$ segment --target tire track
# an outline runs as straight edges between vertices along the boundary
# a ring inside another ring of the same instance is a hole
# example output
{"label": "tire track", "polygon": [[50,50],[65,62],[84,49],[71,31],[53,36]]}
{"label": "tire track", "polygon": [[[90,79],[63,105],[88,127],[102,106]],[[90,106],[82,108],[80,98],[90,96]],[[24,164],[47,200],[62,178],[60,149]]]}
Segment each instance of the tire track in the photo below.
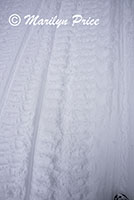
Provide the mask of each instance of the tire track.
{"label": "tire track", "polygon": [[[32,136],[33,128],[33,120],[35,113],[35,106],[37,103],[37,97],[40,83],[40,79],[43,69],[42,61],[47,58],[47,49],[44,50],[42,46],[42,42],[47,42],[46,38],[41,30],[38,34],[38,28],[30,39],[29,43],[26,48],[26,50],[20,63],[21,63],[16,73],[16,75],[13,81],[4,110],[2,114],[1,121],[0,125],[2,134],[0,136],[0,142],[5,145],[1,145],[1,155],[0,175],[1,177],[0,198],[5,200],[9,198],[16,200],[20,199],[24,199],[25,189],[25,179],[27,172],[27,159],[30,148]],[[42,36],[43,40],[39,42],[37,38]],[[36,57],[40,55],[40,59]],[[4,152],[4,159],[2,157]]]}
{"label": "tire track", "polygon": [[[29,157],[29,167],[27,180],[26,187],[26,191],[25,200],[29,200],[30,192],[31,188],[31,184],[33,172],[34,158],[35,149],[36,145],[36,141],[38,132],[38,128],[39,124],[41,111],[42,107],[43,97],[44,99],[45,85],[47,77],[47,73],[49,65],[49,63],[51,59],[51,54],[53,47],[53,42],[51,44],[51,46],[49,43],[50,48],[49,51],[49,55],[46,63],[47,69],[44,70],[42,74],[40,90],[39,91],[38,103],[36,108],[34,122],[34,129],[33,134],[31,151]],[[52,35],[51,40],[52,42],[53,40],[54,42],[55,33],[51,32],[53,33],[53,37]],[[50,15],[54,12],[51,10],[51,6],[50,5],[50,9],[49,11]],[[61,5],[59,5],[58,12],[59,14],[61,6]],[[51,3],[49,4],[51,5]],[[52,13],[50,12],[52,11]]]}
{"label": "tire track", "polygon": [[[65,47],[69,45],[65,42],[70,42],[65,38],[69,38],[69,29],[63,36],[61,32],[57,32],[49,70],[45,94],[45,99],[40,123],[36,149],[32,183],[32,190],[31,199],[58,199],[82,199],[88,199],[90,198],[95,199],[97,195],[97,191],[100,184],[98,181],[99,171],[97,171],[97,175],[95,176],[97,166],[98,158],[99,157],[96,152],[97,146],[97,134],[95,134],[95,113],[97,104],[95,96],[97,92],[96,89],[96,83],[95,79],[96,75],[96,54],[99,55],[96,51],[97,39],[97,33],[95,29],[89,31],[89,29],[81,27],[82,28],[77,28],[69,51]],[[103,7],[103,3],[96,8],[96,1],[93,5],[96,12]],[[88,36],[88,42],[81,44],[80,41]],[[62,51],[58,51],[57,46],[60,50],[60,44],[62,41]],[[101,59],[105,59],[109,56],[107,54]],[[65,57],[69,56],[67,65]],[[79,7],[80,11],[84,10],[83,7]],[[85,56],[85,51],[83,51],[88,49],[88,52]],[[96,183],[98,187],[95,190]],[[96,114],[100,114],[99,110]],[[66,71],[64,68],[66,65]]]}
{"label": "tire track", "polygon": [[[62,28],[62,30],[58,30],[56,31],[54,43],[49,68],[47,79],[45,94],[45,99],[43,100],[43,104],[41,116],[39,125],[37,142],[36,147],[34,160],[33,175],[32,181],[31,194],[30,199],[51,199],[56,198],[58,192],[58,188],[56,189],[56,173],[58,173],[58,164],[55,160],[59,159],[59,151],[62,141],[61,142],[62,129],[58,123],[60,123],[62,119],[60,112],[60,109],[57,103],[61,100],[62,105],[62,96],[64,91],[61,87],[62,81],[65,68],[66,64],[66,61],[68,53],[68,32],[69,32],[68,28]],[[71,7],[67,12],[62,10],[67,7],[65,5],[74,3],[68,3],[68,1],[62,1],[62,7],[60,11],[60,18],[64,12],[66,17],[70,13]],[[48,129],[44,130],[45,134],[43,138],[42,137],[41,127],[44,120],[48,123]],[[58,48],[59,46],[59,38],[62,44],[62,50]],[[55,132],[56,130],[57,134],[53,133],[55,138],[51,138],[52,134],[51,130]],[[51,144],[55,145],[52,148],[55,148],[55,152],[51,149]],[[51,165],[50,167],[48,163],[49,157],[50,159]],[[56,122],[57,126],[54,131],[54,125]],[[52,125],[52,130],[49,126],[50,122]],[[43,117],[46,112],[46,118]],[[54,168],[51,171],[51,166]],[[53,88],[54,85],[57,88]],[[49,141],[50,137],[51,139],[53,140]],[[63,55],[65,55],[64,60]],[[56,117],[58,119],[55,121]],[[47,176],[48,177],[48,183],[47,180]],[[42,166],[39,165],[42,163]],[[45,101],[45,106],[44,104]],[[50,146],[49,144],[50,141]]]}

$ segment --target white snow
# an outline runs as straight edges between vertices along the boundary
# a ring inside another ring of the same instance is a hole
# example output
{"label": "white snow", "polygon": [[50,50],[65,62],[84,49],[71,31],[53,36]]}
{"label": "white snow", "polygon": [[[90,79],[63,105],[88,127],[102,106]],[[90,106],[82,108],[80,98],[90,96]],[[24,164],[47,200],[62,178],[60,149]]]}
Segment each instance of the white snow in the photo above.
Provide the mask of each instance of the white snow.
{"label": "white snow", "polygon": [[[132,200],[134,199],[134,192],[133,188],[134,182],[134,121],[134,52],[134,0],[128,0],[117,1],[109,0],[42,0],[38,1],[26,0],[16,0],[12,1],[8,0],[0,0],[0,200],[112,200],[113,195],[121,192],[125,194]],[[8,17],[14,13],[19,14],[22,18],[27,15],[38,15],[45,19],[50,19],[55,16],[61,19],[71,19],[73,15],[82,15],[83,19],[87,19],[91,16],[95,19],[100,19],[98,26],[88,26],[80,24],[60,26],[58,29],[54,26],[26,26],[23,21],[18,27],[12,27],[8,22]]]}

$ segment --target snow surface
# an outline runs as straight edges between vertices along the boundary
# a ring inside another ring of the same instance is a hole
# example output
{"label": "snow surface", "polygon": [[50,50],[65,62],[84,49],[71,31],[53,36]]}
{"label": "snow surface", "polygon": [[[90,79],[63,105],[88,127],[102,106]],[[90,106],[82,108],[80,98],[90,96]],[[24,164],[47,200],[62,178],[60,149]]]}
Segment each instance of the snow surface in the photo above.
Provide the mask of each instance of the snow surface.
{"label": "snow surface", "polygon": [[[0,200],[112,200],[112,196],[118,192],[123,192],[132,200],[134,196],[134,76],[134,0],[33,0],[22,0],[0,0]],[[25,26],[23,22],[19,27],[12,27],[8,22],[8,17],[14,13],[18,13],[21,17],[30,14],[38,14],[43,17],[52,17],[56,15],[61,18],[70,18],[75,14],[80,14],[86,18],[92,16],[100,19],[100,26],[86,26],[80,25],[72,27],[71,25],[63,26],[58,29],[53,26]]]}

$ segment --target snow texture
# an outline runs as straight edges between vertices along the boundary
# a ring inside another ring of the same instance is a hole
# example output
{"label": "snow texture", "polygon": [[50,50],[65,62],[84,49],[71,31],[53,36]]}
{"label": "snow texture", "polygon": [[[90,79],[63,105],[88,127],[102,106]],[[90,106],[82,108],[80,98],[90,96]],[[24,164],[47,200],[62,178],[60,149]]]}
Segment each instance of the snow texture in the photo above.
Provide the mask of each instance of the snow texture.
{"label": "snow texture", "polygon": [[[120,192],[126,194],[131,200],[134,199],[134,99],[134,0],[24,0],[0,0],[0,200],[111,200],[114,195]],[[80,14],[87,19],[90,15],[96,18],[100,18],[100,22],[99,26],[90,26],[77,25],[73,27],[69,25],[58,28],[51,26],[27,26],[22,22],[20,26],[16,27],[12,27],[8,22],[8,17],[14,13],[18,13],[21,17],[30,14],[38,14],[42,17],[52,17],[56,15],[61,18],[66,18],[70,19],[74,14]]]}

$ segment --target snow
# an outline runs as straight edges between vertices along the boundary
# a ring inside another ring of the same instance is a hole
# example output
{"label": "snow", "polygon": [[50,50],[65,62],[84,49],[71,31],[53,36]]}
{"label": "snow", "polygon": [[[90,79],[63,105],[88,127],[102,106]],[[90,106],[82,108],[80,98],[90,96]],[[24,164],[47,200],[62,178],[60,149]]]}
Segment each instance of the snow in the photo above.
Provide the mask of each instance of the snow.
{"label": "snow", "polygon": [[[131,200],[134,199],[134,175],[133,171],[134,167],[134,125],[133,121],[134,117],[134,106],[133,102],[134,98],[134,69],[133,65],[134,61],[134,0],[117,1],[109,0],[56,0],[24,1],[16,0],[12,1],[6,0],[0,0],[0,200],[99,200],[110,200],[117,193],[125,193]],[[26,26],[23,21],[18,27],[12,27],[8,22],[8,18],[12,13],[16,13],[23,17],[27,15],[38,15],[43,19],[50,19],[55,16],[60,19],[71,19],[75,15],[80,15],[85,19],[92,17],[100,20],[98,26],[88,26],[80,24],[60,26],[58,29],[54,26]]]}

